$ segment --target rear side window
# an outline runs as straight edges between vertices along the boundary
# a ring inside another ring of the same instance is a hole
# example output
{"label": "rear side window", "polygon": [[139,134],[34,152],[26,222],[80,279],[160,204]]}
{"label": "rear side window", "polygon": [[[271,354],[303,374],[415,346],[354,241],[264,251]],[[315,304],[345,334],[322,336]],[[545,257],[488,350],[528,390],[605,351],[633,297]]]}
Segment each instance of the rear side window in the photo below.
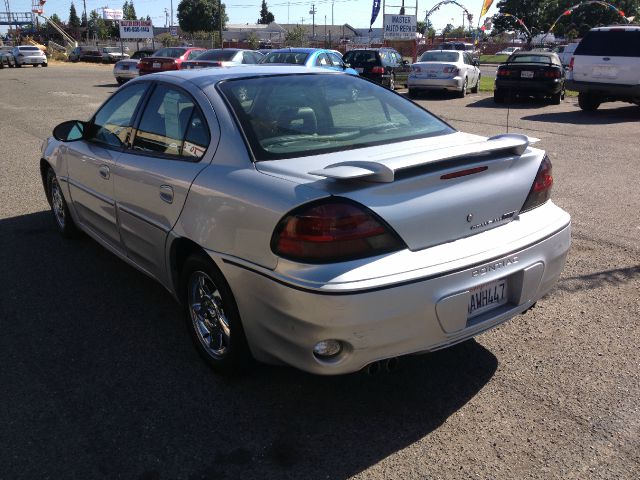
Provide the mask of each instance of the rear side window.
{"label": "rear side window", "polygon": [[143,113],[132,147],[135,151],[172,157],[185,157],[198,159],[203,156],[209,141],[209,132],[203,117],[192,98],[182,91],[163,85],[159,85],[152,94]]}
{"label": "rear side window", "polygon": [[575,50],[575,55],[600,56],[640,57],[640,31],[609,30],[611,31],[589,31]]}

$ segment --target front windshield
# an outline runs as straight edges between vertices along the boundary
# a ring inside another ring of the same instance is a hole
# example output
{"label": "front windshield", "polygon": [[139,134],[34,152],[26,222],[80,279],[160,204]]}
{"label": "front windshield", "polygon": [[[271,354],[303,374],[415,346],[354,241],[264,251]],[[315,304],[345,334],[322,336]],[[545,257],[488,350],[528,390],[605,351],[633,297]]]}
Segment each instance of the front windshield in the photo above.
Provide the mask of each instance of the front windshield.
{"label": "front windshield", "polygon": [[428,51],[423,54],[420,58],[420,62],[457,62],[459,59],[459,54],[456,52],[442,52]]}
{"label": "front windshield", "polygon": [[298,52],[269,52],[261,61],[261,63],[285,64],[304,65],[308,57],[308,53]]}
{"label": "front windshield", "polygon": [[120,48],[114,47],[105,47],[103,50],[104,52],[109,53],[115,53],[120,51]]}
{"label": "front windshield", "polygon": [[185,52],[186,50],[182,48],[164,48],[159,50],[153,55],[156,57],[161,57],[178,58],[182,56]]}
{"label": "front windshield", "polygon": [[201,54],[196,58],[199,60],[222,61],[231,61],[238,51],[233,50],[213,50],[211,51],[207,51]]}
{"label": "front windshield", "polygon": [[218,87],[234,112],[257,161],[298,157],[397,142],[451,133],[453,129],[414,103],[378,85],[351,75],[325,74],[296,74],[236,79],[221,82]]}

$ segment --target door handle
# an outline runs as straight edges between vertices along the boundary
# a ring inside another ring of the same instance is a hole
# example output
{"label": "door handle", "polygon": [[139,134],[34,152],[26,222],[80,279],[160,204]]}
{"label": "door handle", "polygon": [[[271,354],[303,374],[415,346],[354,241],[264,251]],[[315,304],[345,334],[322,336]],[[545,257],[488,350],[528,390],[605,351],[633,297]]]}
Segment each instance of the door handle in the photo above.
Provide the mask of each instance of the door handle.
{"label": "door handle", "polygon": [[104,165],[102,165],[98,170],[101,177],[106,180],[109,179],[110,175],[110,170],[108,166]]}
{"label": "door handle", "polygon": [[160,193],[160,198],[165,202],[170,204],[173,202],[174,196],[174,192],[173,188],[169,185],[162,185],[159,187]]}

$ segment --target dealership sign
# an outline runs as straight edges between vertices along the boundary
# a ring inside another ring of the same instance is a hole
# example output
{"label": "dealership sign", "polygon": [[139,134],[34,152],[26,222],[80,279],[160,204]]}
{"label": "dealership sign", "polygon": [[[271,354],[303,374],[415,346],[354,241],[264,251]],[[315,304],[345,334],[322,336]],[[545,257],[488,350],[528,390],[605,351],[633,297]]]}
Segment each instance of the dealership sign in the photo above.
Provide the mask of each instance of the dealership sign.
{"label": "dealership sign", "polygon": [[416,15],[398,15],[384,14],[384,39],[415,39],[417,30],[417,19]]}
{"label": "dealership sign", "polygon": [[134,39],[153,38],[153,26],[151,21],[125,20],[120,20],[120,38],[130,38]]}
{"label": "dealership sign", "polygon": [[103,8],[103,20],[113,20],[117,21],[123,19],[123,10],[121,9],[115,9]]}

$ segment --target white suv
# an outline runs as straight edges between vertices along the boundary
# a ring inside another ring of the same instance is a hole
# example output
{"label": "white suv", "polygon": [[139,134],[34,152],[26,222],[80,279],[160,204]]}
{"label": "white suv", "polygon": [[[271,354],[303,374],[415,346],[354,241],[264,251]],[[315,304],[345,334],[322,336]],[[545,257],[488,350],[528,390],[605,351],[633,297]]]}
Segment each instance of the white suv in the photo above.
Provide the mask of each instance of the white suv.
{"label": "white suv", "polygon": [[601,103],[613,101],[624,101],[640,105],[640,26],[621,25],[595,28],[590,30],[577,47],[569,65],[569,79],[566,83],[566,89],[579,91],[579,105],[582,110],[593,111],[597,109]]}

